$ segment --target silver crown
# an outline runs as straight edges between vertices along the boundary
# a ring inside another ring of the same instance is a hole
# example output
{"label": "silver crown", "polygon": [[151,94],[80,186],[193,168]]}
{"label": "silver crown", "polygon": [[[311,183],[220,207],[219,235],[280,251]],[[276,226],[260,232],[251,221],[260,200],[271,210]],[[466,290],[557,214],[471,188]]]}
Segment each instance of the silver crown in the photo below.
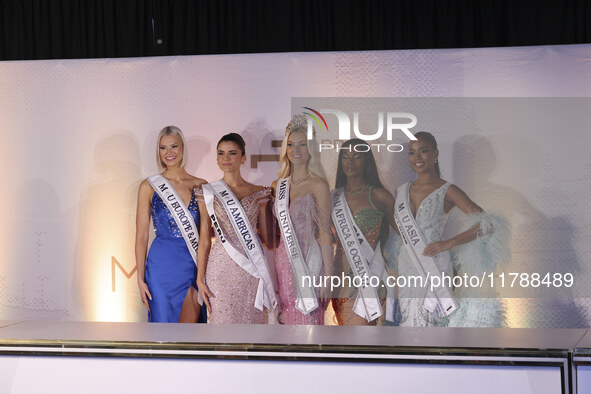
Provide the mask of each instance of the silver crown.
{"label": "silver crown", "polygon": [[[308,118],[304,115],[295,115],[290,121],[287,126],[286,129],[286,134],[288,134],[293,129],[304,128],[302,129],[307,130],[308,124]],[[314,137],[315,135],[316,137],[316,131],[314,127],[312,127]]]}

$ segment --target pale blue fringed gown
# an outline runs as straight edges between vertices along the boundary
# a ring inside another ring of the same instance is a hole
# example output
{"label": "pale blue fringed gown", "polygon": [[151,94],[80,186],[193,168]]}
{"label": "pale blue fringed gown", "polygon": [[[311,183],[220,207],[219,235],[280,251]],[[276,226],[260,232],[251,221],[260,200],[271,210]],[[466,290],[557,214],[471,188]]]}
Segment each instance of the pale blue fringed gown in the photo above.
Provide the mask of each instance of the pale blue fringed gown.
{"label": "pale blue fringed gown", "polygon": [[[486,327],[501,327],[505,325],[505,319],[502,301],[491,296],[480,298],[468,298],[465,291],[454,289],[454,295],[460,307],[448,317],[441,318],[435,313],[428,312],[423,305],[427,289],[407,286],[398,288],[401,316],[400,325],[416,327],[425,326]],[[509,230],[507,222],[500,216],[484,212],[477,214],[467,215],[467,223],[460,233],[479,223],[481,235],[475,240],[452,249],[453,268],[449,258],[438,259],[439,270],[452,277],[454,268],[458,275],[468,274],[480,276],[484,273],[489,273],[504,265],[508,260],[508,246]],[[447,182],[427,196],[420,204],[415,218],[425,237],[426,244],[442,240],[449,213],[444,213],[444,200],[451,183]],[[420,275],[405,248],[401,246],[400,237],[396,235],[395,240],[389,247],[390,255],[397,256],[392,264],[398,271],[398,275],[408,278]]]}

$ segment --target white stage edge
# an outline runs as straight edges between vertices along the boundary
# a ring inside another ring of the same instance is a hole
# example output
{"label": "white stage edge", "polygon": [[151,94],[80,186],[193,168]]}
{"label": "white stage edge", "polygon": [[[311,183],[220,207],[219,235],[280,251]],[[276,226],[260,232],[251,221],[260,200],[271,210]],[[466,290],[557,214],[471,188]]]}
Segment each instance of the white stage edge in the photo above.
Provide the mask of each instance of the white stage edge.
{"label": "white stage edge", "polygon": [[392,392],[485,393],[573,393],[570,357],[588,331],[584,329],[495,329],[447,328],[350,327],[211,325],[120,323],[7,321],[0,323],[0,393],[57,392],[76,393],[125,392],[142,390],[153,392],[272,392],[300,393],[304,391],[353,392],[376,390]]}

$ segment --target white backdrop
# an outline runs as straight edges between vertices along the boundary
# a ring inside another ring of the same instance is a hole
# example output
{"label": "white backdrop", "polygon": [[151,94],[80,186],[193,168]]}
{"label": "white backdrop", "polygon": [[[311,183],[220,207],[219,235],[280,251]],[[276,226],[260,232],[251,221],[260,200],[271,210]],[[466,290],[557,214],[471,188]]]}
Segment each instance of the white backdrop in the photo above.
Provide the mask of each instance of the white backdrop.
{"label": "white backdrop", "polygon": [[[155,156],[156,133],[166,124],[178,125],[186,134],[190,155],[188,171],[212,181],[221,175],[215,163],[215,143],[220,136],[233,130],[245,136],[248,154],[278,154],[270,140],[280,139],[290,115],[290,97],[338,96],[379,97],[591,97],[591,45],[571,46],[329,53],[268,54],[93,60],[71,60],[0,63],[0,128],[2,135],[0,154],[6,164],[0,170],[0,319],[144,321],[146,317],[137,293],[133,251],[136,192],[142,178],[157,171]],[[440,147],[442,171],[486,209],[498,209],[509,217],[514,229],[512,250],[514,259],[564,259],[577,268],[577,279],[591,283],[588,261],[591,218],[591,150],[589,130],[564,130],[543,137],[529,129],[517,137],[503,130],[484,139],[476,132],[467,139],[463,131],[449,131]],[[552,326],[575,327],[588,325],[586,300],[518,300],[510,300],[509,322],[513,326]],[[278,164],[270,162],[244,172],[248,180],[267,185],[275,176]]]}

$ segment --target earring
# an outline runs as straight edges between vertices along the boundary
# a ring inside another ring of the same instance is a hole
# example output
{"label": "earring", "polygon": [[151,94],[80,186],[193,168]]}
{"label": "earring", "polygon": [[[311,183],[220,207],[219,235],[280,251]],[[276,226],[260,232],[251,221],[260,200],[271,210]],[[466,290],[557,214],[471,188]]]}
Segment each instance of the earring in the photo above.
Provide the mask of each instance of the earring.
{"label": "earring", "polygon": [[435,164],[438,164],[438,159],[435,159]]}

